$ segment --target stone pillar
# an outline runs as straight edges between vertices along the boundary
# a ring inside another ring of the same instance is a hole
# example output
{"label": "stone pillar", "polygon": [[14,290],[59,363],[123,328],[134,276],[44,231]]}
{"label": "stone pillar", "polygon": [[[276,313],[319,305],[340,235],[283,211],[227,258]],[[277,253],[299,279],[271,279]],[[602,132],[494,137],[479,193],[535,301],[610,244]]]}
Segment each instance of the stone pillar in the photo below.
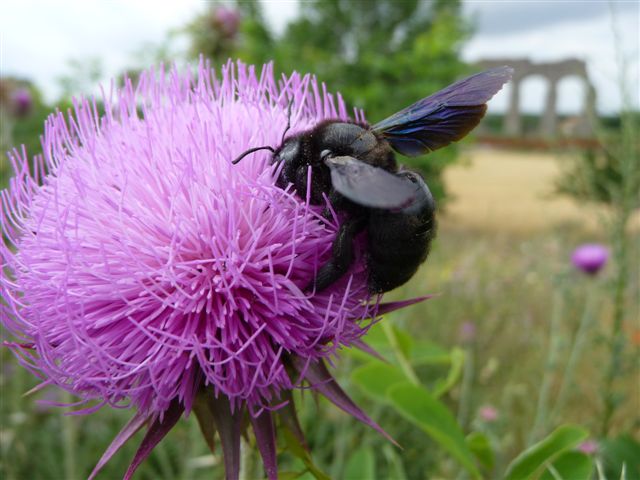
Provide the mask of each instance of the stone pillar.
{"label": "stone pillar", "polygon": [[593,120],[596,115],[596,91],[594,86],[585,78],[585,87],[586,89],[583,113],[588,119]]}
{"label": "stone pillar", "polygon": [[522,132],[522,129],[520,113],[520,87],[521,79],[514,77],[511,82],[511,86],[510,99],[503,129],[505,133],[510,136],[520,136]]}
{"label": "stone pillar", "polygon": [[549,86],[546,98],[545,107],[538,130],[540,135],[543,137],[552,137],[557,135],[557,113],[556,109],[557,105],[557,87],[558,79],[554,78],[549,78]]}
{"label": "stone pillar", "polygon": [[577,136],[584,137],[592,137],[594,132],[594,128],[596,120],[596,92],[594,86],[590,83],[586,77],[584,79],[585,93],[583,109],[579,116],[579,122],[578,127],[575,132]]}

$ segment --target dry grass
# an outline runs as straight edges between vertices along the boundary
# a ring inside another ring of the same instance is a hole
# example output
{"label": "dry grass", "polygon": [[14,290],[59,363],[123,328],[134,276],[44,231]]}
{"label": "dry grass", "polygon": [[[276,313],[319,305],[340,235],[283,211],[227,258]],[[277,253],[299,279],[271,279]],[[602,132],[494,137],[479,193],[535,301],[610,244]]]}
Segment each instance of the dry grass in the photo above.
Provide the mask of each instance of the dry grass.
{"label": "dry grass", "polygon": [[441,217],[443,222],[475,228],[487,228],[526,233],[568,224],[579,225],[587,229],[597,229],[599,213],[604,213],[590,205],[579,205],[574,201],[553,194],[553,185],[561,170],[559,156],[553,153],[516,151],[475,148],[464,153],[461,163],[446,170],[445,179],[454,199],[448,204],[446,214]]}

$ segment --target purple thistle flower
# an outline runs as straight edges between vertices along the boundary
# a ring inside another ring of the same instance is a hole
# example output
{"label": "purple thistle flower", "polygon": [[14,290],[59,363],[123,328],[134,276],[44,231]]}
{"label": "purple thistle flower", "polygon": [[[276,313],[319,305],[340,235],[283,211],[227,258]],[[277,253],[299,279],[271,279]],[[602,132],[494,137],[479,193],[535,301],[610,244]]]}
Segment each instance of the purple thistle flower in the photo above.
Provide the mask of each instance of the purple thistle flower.
{"label": "purple thistle flower", "polygon": [[27,88],[18,88],[13,92],[11,96],[12,100],[13,111],[16,116],[21,117],[25,116],[29,114],[32,108],[33,101],[32,96],[30,92]]}
{"label": "purple thistle flower", "polygon": [[237,9],[222,5],[215,8],[213,15],[215,22],[226,36],[231,37],[235,36],[238,31],[240,25],[241,17],[240,13]]}
{"label": "purple thistle flower", "polygon": [[597,453],[599,449],[598,441],[592,439],[588,439],[578,445],[577,449],[578,451],[587,455],[593,455]]}
{"label": "purple thistle flower", "polygon": [[573,251],[571,259],[574,266],[585,273],[591,275],[597,274],[606,264],[608,260],[609,252],[605,246],[598,244],[585,244],[578,247]]}
{"label": "purple thistle flower", "polygon": [[92,477],[134,433],[147,423],[148,431],[125,477],[129,477],[182,415],[194,411],[210,443],[215,427],[220,435],[228,478],[238,477],[240,431],[247,411],[270,479],[277,476],[273,411],[277,411],[303,443],[290,391],[305,381],[344,410],[383,433],[341,390],[323,363],[344,346],[365,346],[360,339],[379,311],[384,313],[413,301],[383,305],[369,303],[365,265],[361,258],[341,280],[319,294],[306,294],[301,290],[330,255],[339,220],[325,221],[319,208],[301,200],[291,189],[283,190],[274,185],[277,174],[268,154],[258,153],[236,166],[230,163],[240,152],[257,145],[278,145],[287,121],[287,105],[292,101],[292,133],[308,128],[325,118],[349,118],[343,101],[319,87],[314,77],[295,74],[276,83],[270,64],[258,75],[252,66],[227,64],[219,78],[201,61],[196,75],[162,70],[143,73],[136,89],[129,80],[121,91],[104,93],[104,115],[100,117],[95,100],[77,100],[67,118],[59,111],[46,121],[42,155],[30,166],[25,150],[9,154],[16,175],[2,193],[4,242],[0,252],[8,274],[2,277],[3,323],[23,344],[9,344],[25,366],[49,384],[57,385],[78,396],[87,407],[77,413],[89,413],[105,405],[135,407],[138,411],[101,458]]}
{"label": "purple thistle flower", "polygon": [[475,340],[477,332],[477,327],[475,323],[471,321],[466,321],[462,323],[459,329],[459,338],[462,343],[469,344]]}
{"label": "purple thistle flower", "polygon": [[497,420],[499,415],[497,409],[490,405],[483,405],[479,410],[479,417],[484,421],[489,423]]}

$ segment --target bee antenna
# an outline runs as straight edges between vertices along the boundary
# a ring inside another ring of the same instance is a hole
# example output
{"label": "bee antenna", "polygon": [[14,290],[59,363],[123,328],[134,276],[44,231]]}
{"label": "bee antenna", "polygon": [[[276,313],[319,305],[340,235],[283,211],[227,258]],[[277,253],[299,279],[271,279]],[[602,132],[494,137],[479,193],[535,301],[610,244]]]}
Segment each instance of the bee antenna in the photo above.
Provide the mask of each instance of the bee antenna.
{"label": "bee antenna", "polygon": [[255,147],[247,150],[231,162],[234,165],[238,163],[245,157],[250,154],[260,150],[270,150],[273,154],[275,151],[274,147],[269,146],[263,146],[259,147]]}
{"label": "bee antenna", "polygon": [[290,129],[291,125],[291,117],[293,101],[292,97],[289,101],[287,109],[287,116],[288,120],[287,121],[287,125],[282,135],[281,140],[281,144],[284,143],[285,136],[288,130]]}
{"label": "bee antenna", "polygon": [[[262,146],[249,149],[242,153],[242,154],[232,161],[234,165],[238,163],[246,156],[254,152],[265,149],[270,150],[273,154],[275,151],[274,147],[269,146]],[[287,112],[287,118],[288,118],[286,127],[282,135],[280,144],[284,143],[284,139],[287,132],[291,126],[291,117],[293,101],[293,98],[291,98],[288,103]]]}

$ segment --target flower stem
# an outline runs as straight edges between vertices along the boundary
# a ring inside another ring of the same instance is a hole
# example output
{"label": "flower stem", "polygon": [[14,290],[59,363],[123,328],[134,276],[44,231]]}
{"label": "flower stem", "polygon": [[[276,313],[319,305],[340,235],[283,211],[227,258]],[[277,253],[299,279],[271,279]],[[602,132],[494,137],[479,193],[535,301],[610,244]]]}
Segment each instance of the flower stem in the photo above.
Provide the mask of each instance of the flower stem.
{"label": "flower stem", "polygon": [[613,288],[614,303],[613,322],[610,338],[610,359],[604,382],[603,395],[604,408],[600,434],[605,437],[609,431],[611,419],[619,401],[613,390],[615,381],[622,369],[625,340],[623,325],[626,311],[625,306],[626,289],[629,275],[630,253],[630,242],[627,229],[632,212],[640,200],[637,186],[640,181],[638,177],[638,159],[637,140],[638,122],[633,106],[632,95],[633,89],[629,86],[628,75],[629,63],[623,52],[618,17],[614,3],[610,2],[609,7],[618,74],[618,86],[622,101],[620,116],[620,128],[621,136],[617,151],[621,172],[622,183],[618,186],[610,186],[615,218],[611,232],[611,237],[614,248],[614,257],[616,272]]}
{"label": "flower stem", "polygon": [[396,334],[392,326],[389,322],[382,322],[382,328],[392,348],[401,368],[410,381],[415,385],[420,385],[420,382],[408,359],[404,353],[400,345]]}
{"label": "flower stem", "polygon": [[462,377],[460,398],[457,419],[458,423],[465,429],[467,426],[472,395],[472,390],[475,373],[474,357],[475,349],[473,345],[467,345],[465,348],[463,376]]}
{"label": "flower stem", "polygon": [[596,305],[598,300],[597,289],[597,284],[590,281],[583,313],[574,340],[564,373],[558,396],[550,418],[555,419],[564,406],[569,391],[572,386],[577,365],[583,351],[584,346],[595,317]]}
{"label": "flower stem", "polygon": [[[340,422],[337,428],[334,444],[331,467],[331,478],[339,478],[342,474],[345,462],[346,453],[348,449],[348,445],[352,438],[352,434],[353,428],[350,422]],[[344,371],[350,371],[352,361],[347,357],[344,364]]]}
{"label": "flower stem", "polygon": [[[65,479],[70,480],[77,480],[76,465],[76,457],[75,453],[77,448],[76,441],[76,437],[75,419],[73,416],[63,415],[61,420],[62,422],[63,446],[64,458],[64,465]],[[65,392],[63,398],[64,403],[74,403],[71,394]]]}
{"label": "flower stem", "polygon": [[552,306],[552,311],[550,320],[549,341],[549,350],[542,381],[539,392],[533,426],[528,436],[527,445],[531,445],[544,430],[546,424],[550,390],[553,377],[556,370],[560,349],[561,342],[560,329],[560,319],[562,318],[564,310],[564,291],[562,286],[558,286],[555,290]]}
{"label": "flower stem", "polygon": [[241,446],[240,469],[240,474],[239,476],[240,480],[254,480],[253,469],[253,452],[254,448],[250,444],[250,443],[242,439]]}
{"label": "flower stem", "polygon": [[618,221],[619,227],[616,229],[621,236],[615,240],[614,257],[617,268],[617,273],[614,282],[614,308],[612,329],[609,342],[610,348],[609,363],[604,382],[603,395],[604,410],[600,432],[603,437],[607,435],[612,417],[617,405],[618,400],[613,389],[615,380],[622,370],[623,354],[625,343],[623,324],[625,313],[625,296],[628,274],[628,270],[626,228],[628,218],[622,213]]}

